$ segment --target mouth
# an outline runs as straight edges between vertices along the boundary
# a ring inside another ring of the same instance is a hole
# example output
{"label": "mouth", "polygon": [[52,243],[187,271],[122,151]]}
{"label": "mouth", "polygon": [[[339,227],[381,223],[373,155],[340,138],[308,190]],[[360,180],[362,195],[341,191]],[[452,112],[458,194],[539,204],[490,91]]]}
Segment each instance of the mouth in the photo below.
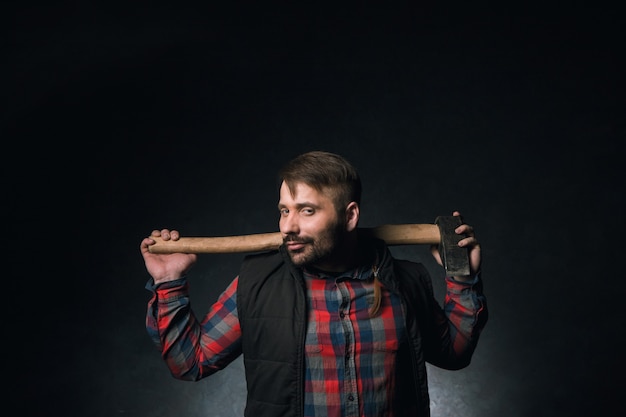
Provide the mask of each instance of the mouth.
{"label": "mouth", "polygon": [[305,245],[305,243],[297,242],[286,242],[285,244],[288,250],[293,251],[297,251],[302,249]]}
{"label": "mouth", "polygon": [[288,239],[284,239],[284,243],[286,247],[289,251],[297,251],[303,249],[309,242],[305,240]]}

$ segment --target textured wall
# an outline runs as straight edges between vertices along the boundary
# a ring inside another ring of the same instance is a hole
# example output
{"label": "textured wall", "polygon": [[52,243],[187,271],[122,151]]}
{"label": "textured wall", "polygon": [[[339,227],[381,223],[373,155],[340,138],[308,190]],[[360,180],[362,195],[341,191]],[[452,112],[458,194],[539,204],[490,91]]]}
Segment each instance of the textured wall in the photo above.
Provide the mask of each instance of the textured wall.
{"label": "textured wall", "polygon": [[[172,379],[144,330],[147,276],[138,250],[141,239],[157,227],[177,228],[187,235],[219,235],[274,231],[277,227],[275,172],[280,165],[299,152],[321,148],[346,155],[361,171],[365,186],[361,225],[430,221],[457,208],[476,229],[484,250],[484,280],[492,314],[471,366],[457,373],[430,368],[433,416],[492,417],[618,415],[621,376],[625,370],[616,341],[623,329],[621,264],[623,231],[621,166],[624,153],[623,82],[615,46],[623,33],[611,11],[494,8],[438,11],[431,8],[321,9],[226,6],[206,9],[117,6],[104,4],[9,8],[7,108],[2,117],[3,136],[12,139],[15,149],[4,157],[20,167],[5,174],[11,220],[6,232],[20,243],[11,245],[7,329],[19,394],[13,398],[28,416],[241,416],[246,390],[241,361],[204,382],[190,383]],[[190,276],[193,306],[202,315],[237,272],[240,255],[204,255]],[[441,275],[424,248],[396,248],[397,255],[429,263],[441,291]]]}

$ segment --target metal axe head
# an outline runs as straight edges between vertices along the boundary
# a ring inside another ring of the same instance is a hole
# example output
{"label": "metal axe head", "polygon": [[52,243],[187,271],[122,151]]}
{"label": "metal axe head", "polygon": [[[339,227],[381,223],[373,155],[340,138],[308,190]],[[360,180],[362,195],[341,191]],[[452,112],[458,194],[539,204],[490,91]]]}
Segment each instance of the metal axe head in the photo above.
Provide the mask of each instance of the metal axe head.
{"label": "metal axe head", "polygon": [[470,276],[470,268],[467,248],[458,247],[458,242],[467,236],[455,233],[455,229],[463,223],[459,216],[438,216],[434,223],[439,227],[440,235],[439,251],[447,276]]}

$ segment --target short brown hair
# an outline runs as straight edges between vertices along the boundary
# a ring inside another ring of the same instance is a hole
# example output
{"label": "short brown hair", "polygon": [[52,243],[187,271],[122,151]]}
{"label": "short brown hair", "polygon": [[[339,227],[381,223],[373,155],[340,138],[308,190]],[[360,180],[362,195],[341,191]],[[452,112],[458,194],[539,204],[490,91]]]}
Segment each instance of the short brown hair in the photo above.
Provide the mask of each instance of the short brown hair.
{"label": "short brown hair", "polygon": [[322,151],[312,151],[300,155],[288,162],[279,172],[279,178],[280,182],[284,181],[293,194],[296,183],[304,183],[320,192],[326,191],[330,193],[337,210],[341,210],[351,202],[355,201],[360,205],[362,189],[360,177],[354,166],[342,156],[333,153]]}

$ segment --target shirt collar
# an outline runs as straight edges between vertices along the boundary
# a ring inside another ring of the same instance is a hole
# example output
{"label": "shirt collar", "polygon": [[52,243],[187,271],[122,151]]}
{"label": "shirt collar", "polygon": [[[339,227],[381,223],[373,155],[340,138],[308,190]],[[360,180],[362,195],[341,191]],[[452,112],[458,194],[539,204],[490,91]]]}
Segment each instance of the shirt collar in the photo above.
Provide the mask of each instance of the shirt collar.
{"label": "shirt collar", "polygon": [[304,277],[307,279],[332,279],[336,281],[351,279],[360,280],[367,280],[371,279],[375,265],[363,265],[356,268],[338,273],[331,273],[319,270],[313,267],[304,267],[303,270]]}

